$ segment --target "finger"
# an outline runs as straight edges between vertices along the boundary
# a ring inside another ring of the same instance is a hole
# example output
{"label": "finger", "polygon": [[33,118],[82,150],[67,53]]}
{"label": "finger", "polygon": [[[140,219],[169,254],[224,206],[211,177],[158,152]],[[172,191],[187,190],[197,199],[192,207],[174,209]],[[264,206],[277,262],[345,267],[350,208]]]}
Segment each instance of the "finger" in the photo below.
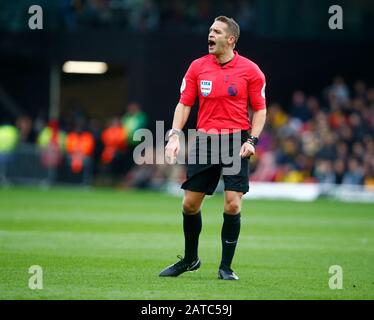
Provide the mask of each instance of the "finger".
{"label": "finger", "polygon": [[171,156],[166,156],[166,160],[168,164],[174,164],[175,158]]}
{"label": "finger", "polygon": [[166,146],[165,152],[165,156],[170,156],[170,149],[167,147]]}
{"label": "finger", "polygon": [[169,149],[169,152],[166,153],[166,156],[169,160],[173,158],[173,155],[170,151]]}
{"label": "finger", "polygon": [[252,150],[249,148],[248,148],[245,153],[244,156],[244,158],[249,158],[252,154]]}
{"label": "finger", "polygon": [[176,162],[176,157],[172,156],[171,158],[170,156],[170,160],[169,164],[175,164]]}
{"label": "finger", "polygon": [[248,158],[249,158],[255,154],[255,153],[251,151],[251,153],[250,151],[247,157]]}
{"label": "finger", "polygon": [[168,163],[169,164],[174,164],[176,159],[176,152],[177,148],[175,148],[167,147],[166,149],[165,156],[166,160]]}

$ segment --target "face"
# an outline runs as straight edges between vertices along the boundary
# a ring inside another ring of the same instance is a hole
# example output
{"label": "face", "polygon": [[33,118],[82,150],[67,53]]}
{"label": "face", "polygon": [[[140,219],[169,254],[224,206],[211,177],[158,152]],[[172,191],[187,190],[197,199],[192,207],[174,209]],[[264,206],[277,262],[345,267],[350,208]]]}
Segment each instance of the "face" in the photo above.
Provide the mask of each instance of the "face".
{"label": "face", "polygon": [[219,21],[215,21],[212,25],[209,30],[208,41],[208,49],[209,53],[217,56],[223,54],[234,44],[235,38],[227,33],[227,25],[223,22]]}

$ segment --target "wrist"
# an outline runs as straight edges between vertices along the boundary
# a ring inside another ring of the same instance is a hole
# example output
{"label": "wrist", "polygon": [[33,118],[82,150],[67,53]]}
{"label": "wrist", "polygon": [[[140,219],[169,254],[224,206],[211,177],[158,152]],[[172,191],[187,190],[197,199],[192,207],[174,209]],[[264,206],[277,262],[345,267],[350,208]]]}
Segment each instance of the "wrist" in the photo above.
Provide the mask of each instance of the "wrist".
{"label": "wrist", "polygon": [[257,143],[258,145],[259,138],[255,136],[250,135],[246,142],[250,144],[254,147],[256,147]]}
{"label": "wrist", "polygon": [[168,137],[169,139],[173,137],[177,137],[179,140],[179,136],[180,136],[182,131],[179,129],[172,128],[169,132]]}

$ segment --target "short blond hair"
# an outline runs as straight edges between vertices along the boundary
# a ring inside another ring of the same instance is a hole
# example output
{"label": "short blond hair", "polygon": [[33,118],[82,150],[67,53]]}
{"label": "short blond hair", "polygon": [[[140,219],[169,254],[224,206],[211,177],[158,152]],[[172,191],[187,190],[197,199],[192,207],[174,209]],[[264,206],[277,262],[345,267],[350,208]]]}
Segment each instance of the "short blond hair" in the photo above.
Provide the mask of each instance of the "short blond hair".
{"label": "short blond hair", "polygon": [[224,23],[227,25],[228,33],[233,36],[235,37],[235,44],[237,43],[240,36],[240,28],[237,22],[232,18],[230,18],[226,16],[219,16],[215,18],[214,21],[219,21]]}

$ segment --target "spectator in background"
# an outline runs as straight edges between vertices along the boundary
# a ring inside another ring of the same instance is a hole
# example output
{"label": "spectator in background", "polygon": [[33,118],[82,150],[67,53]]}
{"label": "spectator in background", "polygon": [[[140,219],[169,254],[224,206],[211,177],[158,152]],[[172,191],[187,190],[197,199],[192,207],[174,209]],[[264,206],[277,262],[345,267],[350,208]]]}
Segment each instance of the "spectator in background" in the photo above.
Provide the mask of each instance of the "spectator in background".
{"label": "spectator in background", "polygon": [[[348,89],[343,78],[336,77],[333,84],[325,90],[327,99],[323,108],[316,96],[307,97],[300,91],[294,92],[292,107],[288,112],[283,111],[281,106],[276,103],[270,104],[267,130],[271,133],[275,143],[274,147],[257,154],[253,162],[256,166],[254,176],[258,178],[261,172],[264,179],[270,179],[265,174],[268,170],[270,176],[276,171],[274,181],[305,182],[333,182],[337,184],[370,184],[374,165],[374,89],[367,88],[365,83],[359,82],[355,83],[354,98],[350,98]],[[275,157],[275,164],[268,159],[272,159],[265,152],[272,152]]]}
{"label": "spectator in background", "polygon": [[342,184],[355,185],[362,185],[364,181],[364,174],[363,169],[360,165],[359,161],[355,158],[351,158],[348,162],[348,171],[344,173]]}
{"label": "spectator in background", "polygon": [[18,128],[20,135],[20,143],[35,143],[36,139],[36,134],[33,128],[33,124],[31,118],[27,116],[21,116],[16,119],[16,127]]}
{"label": "spectator in background", "polygon": [[332,161],[323,159],[319,159],[316,163],[315,172],[314,170],[314,175],[318,182],[326,184],[333,184],[336,182],[336,178],[334,170]]}
{"label": "spectator in background", "polygon": [[345,163],[343,159],[336,159],[334,163],[335,183],[336,184],[341,185],[342,184],[344,175],[345,173],[346,167]]}
{"label": "spectator in background", "polygon": [[0,153],[1,155],[5,155],[10,153],[13,152],[17,145],[19,141],[20,136],[19,131],[16,127],[7,121],[3,121],[5,122],[0,125]]}
{"label": "spectator in background", "polygon": [[337,159],[347,159],[348,157],[348,153],[349,149],[348,148],[348,144],[341,140],[337,142],[335,151]]}
{"label": "spectator in background", "polygon": [[299,90],[293,93],[291,107],[290,109],[291,117],[301,120],[304,123],[309,120],[311,119],[312,115],[309,109],[308,109],[306,105],[305,96],[304,92],[303,92]]}
{"label": "spectator in background", "polygon": [[127,107],[127,109],[121,120],[123,127],[125,128],[128,133],[129,137],[129,145],[134,146],[132,145],[136,145],[140,142],[133,139],[133,136],[136,130],[143,128],[147,125],[147,115],[142,109],[140,104],[136,102],[131,102]]}
{"label": "spectator in background", "polygon": [[306,99],[306,106],[308,110],[312,117],[314,117],[319,113],[321,109],[319,100],[315,96],[311,96]]}
{"label": "spectator in background", "polygon": [[136,102],[131,102],[127,107],[125,114],[121,118],[122,125],[126,131],[128,135],[128,145],[125,156],[124,169],[124,173],[128,172],[134,164],[133,159],[133,151],[136,146],[141,141],[134,141],[134,133],[139,129],[145,128],[147,124],[148,120],[147,114],[143,111],[140,104]]}
{"label": "spectator in background", "polygon": [[0,124],[0,183],[6,183],[6,178],[5,174],[6,168],[6,164],[11,160],[12,154],[16,148],[19,141],[19,132],[16,127],[4,120],[4,124]]}
{"label": "spectator in background", "polygon": [[288,116],[287,113],[282,110],[281,106],[277,103],[271,103],[268,109],[268,121],[266,121],[270,124],[270,128],[274,130],[274,131],[278,130],[286,125],[288,120]]}
{"label": "spectator in background", "polygon": [[366,124],[362,119],[359,113],[354,113],[350,114],[347,120],[347,122],[349,125],[352,131],[352,139],[353,141],[362,140],[363,138],[369,131]]}
{"label": "spectator in background", "polygon": [[45,167],[54,169],[58,167],[62,160],[62,154],[65,147],[66,133],[59,129],[59,124],[57,120],[51,120],[39,133],[37,139],[37,143],[41,150],[42,163]]}
{"label": "spectator in background", "polygon": [[333,129],[338,129],[343,126],[346,122],[346,119],[342,110],[335,97],[333,97],[328,101],[329,109],[330,109],[328,115],[329,122],[329,126]]}
{"label": "spectator in background", "polygon": [[297,155],[300,151],[300,141],[294,136],[284,137],[281,141],[279,141],[280,144],[278,149],[277,152],[276,158],[278,163],[282,164],[287,163],[294,165],[294,161]]}
{"label": "spectator in background", "polygon": [[321,137],[321,142],[322,146],[316,154],[317,158],[325,159],[328,160],[332,160],[336,157],[335,144],[336,138],[332,132],[327,133]]}
{"label": "spectator in background", "polygon": [[370,88],[367,90],[366,97],[369,107],[370,106],[371,108],[374,104],[374,88]]}
{"label": "spectator in background", "polygon": [[94,151],[92,159],[93,159],[93,173],[95,174],[99,173],[100,169],[101,155],[103,151],[103,145],[101,137],[102,133],[102,128],[99,119],[95,118],[91,118],[90,120],[89,118],[89,129],[93,136],[95,145]]}
{"label": "spectator in background", "polygon": [[333,79],[333,83],[328,89],[328,93],[336,98],[338,103],[341,105],[346,105],[344,104],[348,103],[349,97],[349,90],[344,80],[341,76],[337,76]]}
{"label": "spectator in background", "polygon": [[112,176],[112,183],[116,183],[116,182],[124,172],[123,167],[124,167],[125,153],[128,142],[129,137],[128,132],[124,126],[123,126],[119,117],[115,117],[110,120],[106,129],[102,133],[101,138],[103,145],[103,150],[101,156],[101,162],[104,166],[104,167],[108,168]]}
{"label": "spectator in background", "polygon": [[365,177],[364,184],[371,189],[374,189],[374,137],[372,136],[365,136],[363,140],[363,146],[365,146],[364,151],[361,158],[363,160],[364,166],[364,171]]}
{"label": "spectator in background", "polygon": [[365,164],[364,170],[365,176],[364,185],[368,188],[372,190],[374,190],[374,171],[373,166],[370,166],[370,164]]}
{"label": "spectator in background", "polygon": [[68,155],[68,163],[72,172],[76,174],[83,172],[83,182],[86,184],[90,183],[89,178],[91,173],[92,165],[92,158],[95,146],[94,138],[91,132],[84,130],[84,127],[82,123],[79,123],[74,130],[68,133],[66,139],[66,151]]}
{"label": "spectator in background", "polygon": [[352,146],[352,156],[360,160],[360,161],[363,160],[364,154],[365,156],[365,151],[364,147],[362,143],[358,141],[355,141]]}
{"label": "spectator in background", "polygon": [[354,87],[354,93],[353,91],[354,98],[366,99],[366,90],[367,90],[365,82],[359,80],[355,82]]}
{"label": "spectator in background", "polygon": [[374,136],[365,136],[363,140],[363,144],[365,151],[361,156],[363,160],[365,165],[368,165],[371,170],[374,170]]}

